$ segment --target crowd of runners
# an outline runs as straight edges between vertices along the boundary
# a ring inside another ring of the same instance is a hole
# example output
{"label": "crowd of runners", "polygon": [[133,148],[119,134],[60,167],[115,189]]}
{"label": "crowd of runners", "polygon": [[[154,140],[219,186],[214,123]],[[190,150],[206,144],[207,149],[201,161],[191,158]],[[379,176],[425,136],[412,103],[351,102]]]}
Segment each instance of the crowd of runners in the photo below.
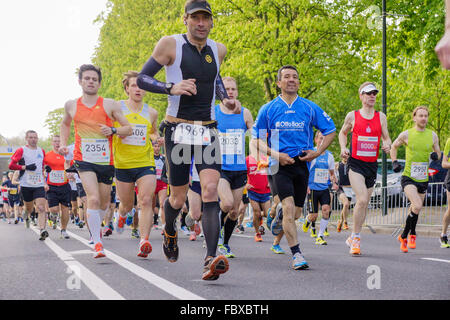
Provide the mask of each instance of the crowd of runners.
{"label": "crowd of runners", "polygon": [[[131,236],[139,240],[137,256],[144,259],[151,254],[150,233],[155,231],[163,237],[163,252],[169,262],[177,262],[179,255],[178,232],[182,231],[192,242],[201,237],[206,252],[202,260],[202,280],[215,280],[230,268],[229,258],[234,258],[232,236],[236,233],[253,232],[255,242],[263,242],[262,235],[268,230],[273,234],[273,244],[267,248],[277,254],[285,253],[280,243],[284,235],[289,247],[292,268],[296,270],[309,268],[298,239],[298,231],[309,233],[317,245],[327,245],[332,195],[336,195],[343,206],[336,231],[350,230],[346,241],[350,255],[361,256],[361,233],[376,180],[380,149],[391,157],[395,173],[403,170],[401,184],[410,204],[403,232],[398,238],[401,252],[416,248],[416,226],[428,184],[428,167],[430,159],[442,159],[442,167],[450,169],[450,137],[441,153],[437,134],[427,128],[429,112],[425,106],[419,106],[412,111],[413,127],[403,132],[392,143],[389,133],[386,115],[374,109],[379,89],[371,82],[364,82],[357,91],[362,107],[347,114],[339,132],[330,116],[314,102],[298,96],[300,81],[297,69],[291,65],[281,66],[276,75],[281,94],[260,108],[256,120],[238,99],[238,83],[233,77],[220,77],[220,66],[227,52],[226,46],[208,38],[213,22],[211,7],[205,0],[188,0],[185,6],[184,21],[187,33],[162,37],[140,72],[130,70],[124,74],[122,85],[127,98],[121,101],[100,97],[98,93],[102,83],[102,72],[98,67],[86,64],[79,68],[78,79],[83,96],[66,102],[59,135],[52,136],[52,151],[46,152],[38,146],[38,135],[33,129],[26,132],[26,145],[18,149],[11,158],[10,171],[2,180],[1,213],[4,221],[11,224],[23,223],[28,229],[32,225],[40,230],[39,240],[44,241],[49,235],[46,228],[61,229],[61,238],[69,240],[68,223],[88,229],[95,259],[105,257],[103,238],[122,233],[128,225],[132,230]],[[158,112],[143,101],[147,93],[168,95],[168,105],[164,120],[158,124]],[[450,220],[449,208],[444,215],[440,244],[442,248],[450,248],[447,231]],[[337,135],[341,152],[338,164],[327,149]],[[406,145],[406,161],[403,169],[397,160],[397,149]],[[156,81],[155,76],[165,66],[166,82]],[[351,225],[348,220],[353,194],[356,199]],[[72,123],[75,130],[75,144],[68,145]],[[450,187],[450,172],[445,181],[448,200]],[[305,217],[299,229],[297,219]]]}

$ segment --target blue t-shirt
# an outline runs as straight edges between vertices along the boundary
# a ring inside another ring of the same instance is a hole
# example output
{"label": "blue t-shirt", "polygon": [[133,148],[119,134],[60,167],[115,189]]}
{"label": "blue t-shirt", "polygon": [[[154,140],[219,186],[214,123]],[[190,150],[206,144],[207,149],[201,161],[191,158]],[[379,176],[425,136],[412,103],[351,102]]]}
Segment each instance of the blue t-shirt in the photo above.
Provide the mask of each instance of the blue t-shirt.
{"label": "blue t-shirt", "polygon": [[244,107],[241,108],[241,114],[226,114],[221,111],[220,105],[216,105],[215,110],[215,114],[218,125],[217,127],[220,135],[220,142],[222,158],[222,170],[233,171],[247,171],[245,149],[245,136],[247,129],[247,125],[244,118]]}
{"label": "blue t-shirt", "polygon": [[326,190],[331,183],[329,172],[329,170],[334,170],[335,166],[334,159],[332,153],[327,150],[324,153],[310,162],[310,169],[308,185],[311,190],[315,190],[319,191],[322,190]]}
{"label": "blue t-shirt", "polygon": [[[272,101],[261,107],[254,125],[252,129],[252,137],[258,139],[267,140],[270,148],[280,152],[288,154],[292,158],[298,156],[304,151],[309,150],[313,150],[314,145],[313,140],[314,133],[313,128],[319,129],[324,136],[336,131],[336,128],[332,119],[321,108],[311,101],[297,96],[293,103],[289,105],[279,96]],[[274,164],[275,160],[271,158],[270,165]]]}

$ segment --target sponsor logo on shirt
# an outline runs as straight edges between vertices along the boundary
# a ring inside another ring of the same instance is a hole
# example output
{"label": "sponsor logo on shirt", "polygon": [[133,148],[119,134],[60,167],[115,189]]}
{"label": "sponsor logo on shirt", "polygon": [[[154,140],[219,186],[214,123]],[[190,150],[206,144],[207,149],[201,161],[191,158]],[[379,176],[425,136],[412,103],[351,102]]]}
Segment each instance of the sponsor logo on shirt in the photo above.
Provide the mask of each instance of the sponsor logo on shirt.
{"label": "sponsor logo on shirt", "polygon": [[303,130],[304,126],[305,128],[305,123],[304,121],[300,122],[292,121],[278,121],[275,123],[276,129],[299,129]]}

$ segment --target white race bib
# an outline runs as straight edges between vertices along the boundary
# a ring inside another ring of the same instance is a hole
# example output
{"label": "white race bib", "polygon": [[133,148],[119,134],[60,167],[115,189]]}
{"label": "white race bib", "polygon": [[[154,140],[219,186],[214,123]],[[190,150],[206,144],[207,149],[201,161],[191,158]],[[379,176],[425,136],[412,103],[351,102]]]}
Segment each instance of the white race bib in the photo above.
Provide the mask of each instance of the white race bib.
{"label": "white race bib", "polygon": [[43,177],[42,173],[40,173],[28,171],[27,173],[26,171],[27,179],[27,183],[32,186],[41,186],[43,183]]}
{"label": "white race bib", "polygon": [[133,126],[133,134],[122,139],[122,143],[124,144],[138,146],[145,146],[147,142],[147,125],[141,124],[136,124],[134,125]]}
{"label": "white race bib", "polygon": [[60,184],[65,182],[65,171],[61,170],[52,170],[49,174],[49,182],[53,183],[57,183]]}
{"label": "white race bib", "polygon": [[209,128],[199,125],[184,123],[179,123],[176,127],[174,135],[174,142],[178,144],[195,145],[209,145],[211,142],[211,138]]}
{"label": "white race bib", "polygon": [[427,179],[428,171],[428,163],[426,162],[412,162],[411,165],[411,178],[418,180],[425,180]]}
{"label": "white race bib", "polygon": [[242,155],[243,153],[243,143],[242,139],[243,137],[241,132],[227,132],[225,133],[221,132],[219,133],[220,137],[220,146],[222,155]]}
{"label": "white race bib", "polygon": [[110,154],[109,143],[108,139],[82,139],[82,149],[83,161],[94,163],[110,163]]}
{"label": "white race bib", "polygon": [[321,184],[325,184],[328,182],[329,178],[329,171],[328,169],[324,169],[316,168],[315,171],[314,179],[314,183]]}
{"label": "white race bib", "polygon": [[378,147],[378,137],[364,136],[358,136],[358,138],[356,148],[356,152],[357,156],[368,157],[374,157],[377,155]]}

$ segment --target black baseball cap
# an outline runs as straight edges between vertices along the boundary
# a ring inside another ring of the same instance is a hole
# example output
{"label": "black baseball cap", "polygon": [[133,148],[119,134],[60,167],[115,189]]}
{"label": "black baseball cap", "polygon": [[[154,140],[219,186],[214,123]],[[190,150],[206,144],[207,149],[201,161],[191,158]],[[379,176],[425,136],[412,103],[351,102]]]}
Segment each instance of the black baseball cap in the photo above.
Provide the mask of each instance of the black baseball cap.
{"label": "black baseball cap", "polygon": [[202,2],[195,2],[188,4],[185,8],[185,13],[188,14],[192,14],[196,12],[201,11],[209,13],[211,16],[212,14],[212,12],[210,4],[206,1]]}

